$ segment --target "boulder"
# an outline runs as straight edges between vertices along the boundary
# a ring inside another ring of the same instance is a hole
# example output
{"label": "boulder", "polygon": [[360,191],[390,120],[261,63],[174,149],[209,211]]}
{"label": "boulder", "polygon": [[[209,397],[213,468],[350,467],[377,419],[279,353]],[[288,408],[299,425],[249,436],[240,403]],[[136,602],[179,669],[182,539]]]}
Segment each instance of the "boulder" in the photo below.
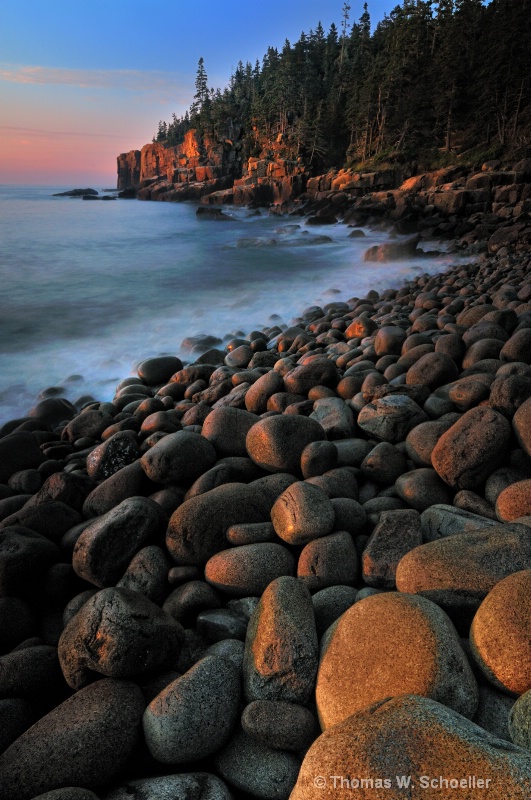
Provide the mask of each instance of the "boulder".
{"label": "boulder", "polygon": [[416,694],[441,702],[468,717],[474,714],[478,701],[477,685],[455,629],[447,615],[434,603],[424,598],[411,595],[385,592],[366,597],[347,610],[330,628],[323,643],[316,688],[316,703],[321,726],[324,730],[336,725],[367,706],[397,695]]}
{"label": "boulder", "polygon": [[59,640],[58,650],[61,667],[67,683],[75,690],[85,686],[96,677],[94,673],[115,678],[130,678],[168,669],[175,664],[184,640],[183,629],[178,622],[141,594],[126,589],[108,588],[100,591],[88,599],[66,626]]}
{"label": "boulder", "polygon": [[387,800],[451,798],[462,800],[476,800],[480,797],[486,800],[527,800],[531,783],[531,753],[494,737],[455,711],[431,699],[412,694],[385,699],[359,711],[339,724],[325,731],[314,743],[304,759],[291,800],[340,800],[346,793],[358,800],[373,800],[377,797]]}
{"label": "boulder", "polygon": [[267,496],[257,481],[249,485],[234,483],[225,484],[187,500],[175,510],[170,520],[166,537],[166,545],[171,556],[179,565],[203,565],[214,555],[227,547],[226,532],[230,527],[241,523],[268,522],[270,507]]}
{"label": "boulder", "polygon": [[244,689],[246,700],[274,700],[298,703],[307,702],[313,690],[317,668],[318,648],[314,614],[309,591],[294,577],[281,577],[269,584],[251,618],[247,632],[244,660]]}
{"label": "boulder", "polygon": [[299,475],[301,471],[301,456],[307,445],[314,442],[326,439],[326,435],[321,425],[315,420],[302,416],[281,414],[264,419],[257,423],[249,430],[246,440],[247,451],[251,459],[259,466],[271,473],[284,472]]}
{"label": "boulder", "polygon": [[70,786],[93,788],[106,784],[118,774],[125,764],[138,740],[141,720],[145,705],[141,690],[132,682],[103,679],[79,691],[43,717],[11,745],[0,757],[0,795],[7,800],[29,800],[44,792]]}
{"label": "boulder", "polygon": [[469,410],[447,431],[441,436],[432,453],[432,464],[439,476],[451,487],[457,489],[476,489],[504,460],[511,436],[511,426],[504,416],[487,407],[477,407]]}
{"label": "boulder", "polygon": [[470,632],[470,641],[473,655],[484,676],[497,687],[512,694],[521,695],[531,689],[531,606],[529,600],[531,593],[531,568],[510,575],[498,582],[483,601],[474,618]]}
{"label": "boulder", "polygon": [[240,696],[240,678],[239,671],[230,660],[216,656],[205,656],[183,675],[169,684],[151,702],[144,713],[143,726],[146,743],[151,754],[156,760],[166,764],[178,764],[209,757],[227,742],[238,717]]}

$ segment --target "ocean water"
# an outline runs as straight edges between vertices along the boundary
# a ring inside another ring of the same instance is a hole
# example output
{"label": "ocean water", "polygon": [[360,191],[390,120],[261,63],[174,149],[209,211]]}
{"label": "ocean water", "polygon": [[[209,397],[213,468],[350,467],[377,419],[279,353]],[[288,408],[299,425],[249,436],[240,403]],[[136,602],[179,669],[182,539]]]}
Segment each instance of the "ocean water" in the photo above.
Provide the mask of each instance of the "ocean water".
{"label": "ocean water", "polygon": [[[362,262],[365,249],[388,239],[388,232],[365,230],[366,238],[348,239],[349,229],[346,225],[307,227],[303,218],[280,218],[263,211],[257,217],[244,208],[225,208],[232,220],[224,222],[196,218],[196,205],[189,203],[164,203],[123,200],[90,203],[79,198],[53,197],[53,193],[73,187],[0,186],[0,422],[25,415],[43,391],[55,386],[61,395],[73,401],[88,394],[101,401],[111,399],[117,382],[131,374],[142,359],[161,354],[175,354],[193,360],[180,346],[185,337],[203,333],[221,337],[288,322],[308,306],[365,295],[370,289],[384,290],[418,273],[445,270],[452,262],[452,255],[379,265]],[[315,243],[318,236],[331,237],[332,242]]]}

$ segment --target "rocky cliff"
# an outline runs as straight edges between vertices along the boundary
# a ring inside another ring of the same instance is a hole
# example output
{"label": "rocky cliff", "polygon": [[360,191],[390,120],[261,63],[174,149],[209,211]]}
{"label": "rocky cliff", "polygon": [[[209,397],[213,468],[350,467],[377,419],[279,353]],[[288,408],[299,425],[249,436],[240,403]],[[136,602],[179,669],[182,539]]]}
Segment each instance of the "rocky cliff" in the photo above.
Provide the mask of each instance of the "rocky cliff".
{"label": "rocky cliff", "polygon": [[232,186],[234,179],[242,175],[241,143],[226,139],[219,140],[206,136],[202,136],[194,129],[187,132],[182,144],[172,147],[166,147],[160,143],[147,144],[140,151],[135,150],[119,155],[117,161],[118,179],[117,188],[121,190],[134,189],[138,191],[137,196],[141,199],[162,199],[166,200],[189,199],[197,199],[207,193]]}

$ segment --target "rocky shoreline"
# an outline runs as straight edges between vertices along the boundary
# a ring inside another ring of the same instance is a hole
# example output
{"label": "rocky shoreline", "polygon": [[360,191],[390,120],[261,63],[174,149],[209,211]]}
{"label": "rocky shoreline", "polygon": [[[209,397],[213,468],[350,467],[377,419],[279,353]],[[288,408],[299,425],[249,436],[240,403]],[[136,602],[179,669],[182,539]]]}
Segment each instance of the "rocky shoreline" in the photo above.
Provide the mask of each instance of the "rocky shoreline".
{"label": "rocky shoreline", "polygon": [[[62,398],[49,398],[0,429],[0,713],[1,717],[0,796],[6,800],[133,800],[261,798],[265,800],[340,798],[346,790],[355,798],[529,798],[531,788],[531,257],[525,245],[530,219],[521,188],[512,214],[497,217],[515,224],[475,230],[478,259],[438,275],[416,277],[399,289],[306,309],[291,327],[249,332],[221,349],[196,344],[192,364],[171,356],[149,359],[118,386],[113,401],[76,408]],[[395,223],[427,232],[421,221],[441,211],[417,212],[411,204]],[[327,191],[313,201],[312,213],[323,218],[341,204]],[[365,194],[350,222],[383,218]],[[503,228],[517,228],[516,236],[491,237]],[[456,212],[451,233],[462,223]]]}

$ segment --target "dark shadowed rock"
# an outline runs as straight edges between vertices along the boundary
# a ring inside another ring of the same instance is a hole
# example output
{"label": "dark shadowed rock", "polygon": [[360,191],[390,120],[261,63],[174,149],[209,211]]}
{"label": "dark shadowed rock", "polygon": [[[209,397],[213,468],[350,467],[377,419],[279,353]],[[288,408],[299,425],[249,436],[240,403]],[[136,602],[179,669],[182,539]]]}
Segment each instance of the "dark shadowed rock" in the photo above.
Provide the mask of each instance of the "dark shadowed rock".
{"label": "dark shadowed rock", "polygon": [[60,663],[67,683],[73,688],[78,689],[90,682],[96,673],[109,677],[128,678],[170,668],[176,662],[183,642],[183,630],[180,624],[141,594],[124,589],[108,588],[101,591],[91,597],[71,620],[62,633],[58,647]]}
{"label": "dark shadowed rock", "polygon": [[101,680],[77,693],[41,719],[10,746],[0,757],[0,794],[11,800],[29,800],[42,792],[69,786],[96,788],[110,781],[124,766],[138,739],[141,719],[145,704],[142,693],[136,685],[127,681]]}
{"label": "dark shadowed rock", "polygon": [[244,660],[244,692],[248,702],[261,699],[303,703],[307,702],[313,689],[317,665],[318,649],[314,615],[309,591],[294,577],[281,577],[269,584],[252,616],[248,627]]}
{"label": "dark shadowed rock", "polygon": [[141,465],[150,480],[164,485],[177,484],[183,480],[188,481],[193,480],[214,465],[216,461],[216,452],[213,445],[205,438],[199,434],[187,430],[183,430],[166,436],[150,449],[141,459]]}
{"label": "dark shadowed rock", "polygon": [[217,552],[226,549],[226,530],[233,525],[248,522],[264,522],[269,520],[269,503],[260,488],[256,487],[255,482],[249,485],[234,483],[223,485],[186,501],[175,511],[170,520],[166,538],[166,543],[170,554],[179,565],[202,565]]}
{"label": "dark shadowed rock", "polygon": [[85,528],[77,540],[74,550],[72,563],[77,574],[86,581],[101,588],[114,585],[122,576],[134,555],[149,538],[164,530],[166,519],[159,505],[149,498],[133,497],[123,501],[106,514],[98,518]]}
{"label": "dark shadowed rock", "polygon": [[227,659],[214,656],[207,656],[199,661],[185,674],[168,685],[148,706],[143,716],[143,726],[146,743],[153,757],[165,764],[179,764],[210,756],[226,743],[238,718],[240,694],[240,677],[238,669]]}
{"label": "dark shadowed rock", "polygon": [[316,421],[303,416],[287,415],[279,415],[266,418],[255,424],[248,432],[246,442],[247,451],[252,460],[261,467],[270,472],[285,472],[299,475],[301,470],[301,456],[306,446],[310,443],[326,439],[325,433],[321,425]]}

